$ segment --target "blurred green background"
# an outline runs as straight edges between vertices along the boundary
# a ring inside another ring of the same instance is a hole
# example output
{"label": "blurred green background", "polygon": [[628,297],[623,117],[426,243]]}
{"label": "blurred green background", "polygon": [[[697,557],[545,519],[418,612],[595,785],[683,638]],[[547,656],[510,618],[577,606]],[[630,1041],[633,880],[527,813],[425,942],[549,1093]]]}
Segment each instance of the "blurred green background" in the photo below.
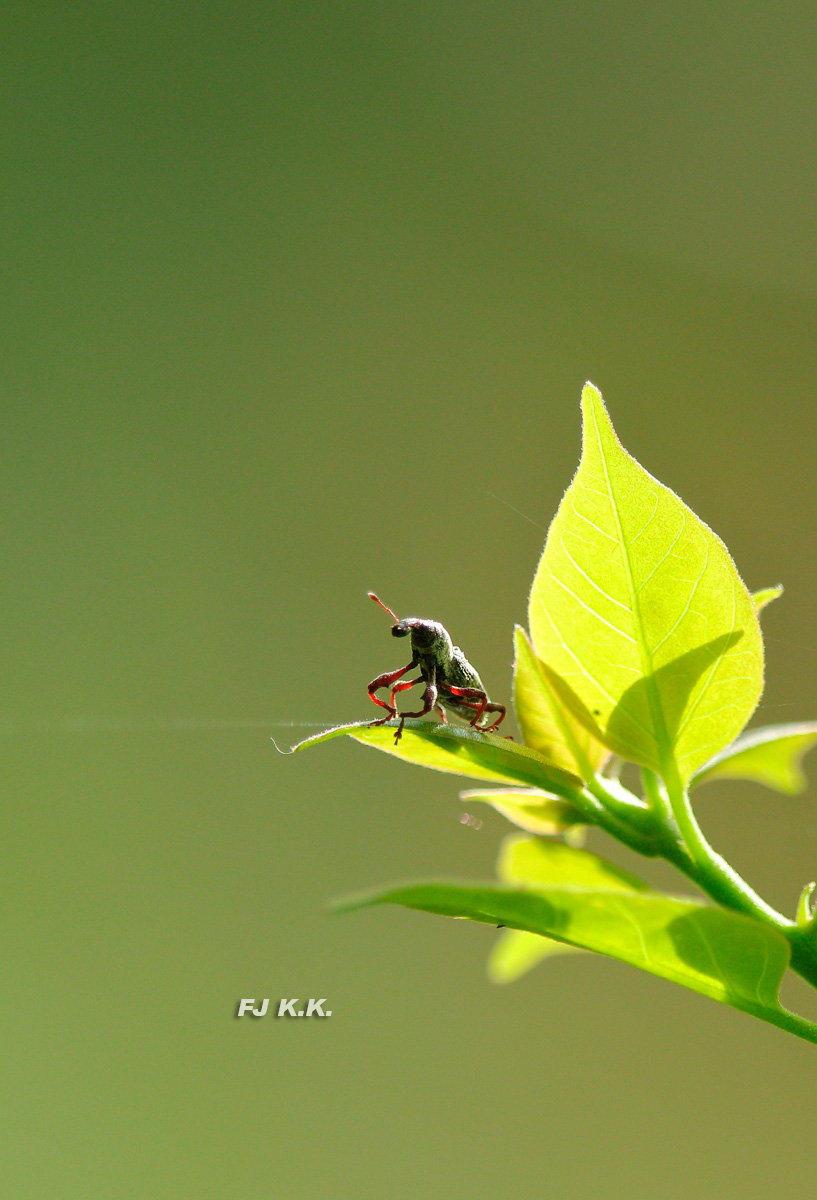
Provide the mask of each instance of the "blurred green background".
{"label": "blurred green background", "polygon": [[[770,662],[760,722],[817,717],[814,424],[817,309],[815,22],[810,6],[553,2],[12,4],[2,15],[2,321],[2,652],[4,1193],[18,1200],[227,1196],[413,1200],[417,1197],[763,1198],[812,1188],[815,1048],[689,992],[591,955],[550,962],[510,989],[491,988],[483,973],[493,930],[391,909],[333,918],[324,901],[367,884],[436,874],[489,878],[504,822],[491,814],[480,831],[461,824],[456,781],[338,741],[294,759],[273,750],[310,732],[296,724],[370,717],[365,682],[402,661],[368,589],[399,611],[442,619],[500,701],[509,697],[512,622],[521,620],[545,529],[578,462],[580,385],[590,377],[603,391],[624,444],[724,537],[751,589],[783,581],[787,594],[763,616]],[[817,867],[815,788],[794,800],[733,783],[702,792],[697,811],[711,839],[766,897],[789,912]],[[329,1021],[235,1020],[239,998],[328,997]],[[815,999],[793,983],[785,999],[815,1018]],[[591,846],[632,867],[624,851],[597,836]],[[682,889],[679,877],[648,865],[651,880]]]}

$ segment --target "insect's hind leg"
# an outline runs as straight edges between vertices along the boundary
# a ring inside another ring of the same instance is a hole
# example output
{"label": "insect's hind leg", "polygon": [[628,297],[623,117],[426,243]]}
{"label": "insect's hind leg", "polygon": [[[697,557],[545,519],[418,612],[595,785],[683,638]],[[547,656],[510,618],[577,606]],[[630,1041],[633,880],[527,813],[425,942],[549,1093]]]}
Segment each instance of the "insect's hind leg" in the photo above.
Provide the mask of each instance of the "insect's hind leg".
{"label": "insect's hind leg", "polygon": [[[453,695],[461,699],[464,706],[475,709],[475,714],[469,723],[474,728],[481,732],[490,732],[496,730],[506,716],[506,706],[491,703],[486,692],[475,688],[460,688],[453,686],[449,686],[448,691]],[[501,714],[490,725],[484,726],[477,725],[479,721],[485,713],[497,713]]]}
{"label": "insect's hind leg", "polygon": [[478,727],[484,732],[491,732],[497,729],[504,719],[506,715],[506,707],[502,705],[487,703],[484,709],[485,713],[499,713],[500,715],[490,725]]}
{"label": "insect's hind leg", "polygon": [[487,709],[489,703],[487,693],[477,688],[462,688],[450,685],[446,688],[450,693],[460,699],[465,707],[476,710],[474,717],[469,721],[473,727]]}

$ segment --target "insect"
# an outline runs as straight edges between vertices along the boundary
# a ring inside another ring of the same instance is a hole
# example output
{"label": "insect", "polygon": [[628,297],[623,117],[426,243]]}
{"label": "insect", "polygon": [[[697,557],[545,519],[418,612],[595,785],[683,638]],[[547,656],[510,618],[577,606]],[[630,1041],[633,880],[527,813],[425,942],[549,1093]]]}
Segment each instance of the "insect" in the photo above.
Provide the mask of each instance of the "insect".
{"label": "insect", "polygon": [[[491,703],[480,677],[440,623],[415,617],[400,619],[370,591],[367,595],[393,618],[392,635],[396,637],[411,636],[412,661],[400,669],[379,675],[368,686],[368,694],[373,702],[388,711],[386,717],[370,722],[372,726],[381,725],[399,715],[400,720],[395,732],[395,745],[399,742],[406,717],[421,717],[434,710],[446,724],[446,709],[482,732],[494,731],[506,716],[505,706]],[[399,713],[395,703],[396,694],[420,683],[426,684],[422,699],[423,706],[419,711]],[[377,697],[376,692],[383,688],[390,688],[389,704]],[[498,714],[490,725],[478,725],[484,714]],[[402,680],[404,676],[417,666],[421,675],[411,680]]]}

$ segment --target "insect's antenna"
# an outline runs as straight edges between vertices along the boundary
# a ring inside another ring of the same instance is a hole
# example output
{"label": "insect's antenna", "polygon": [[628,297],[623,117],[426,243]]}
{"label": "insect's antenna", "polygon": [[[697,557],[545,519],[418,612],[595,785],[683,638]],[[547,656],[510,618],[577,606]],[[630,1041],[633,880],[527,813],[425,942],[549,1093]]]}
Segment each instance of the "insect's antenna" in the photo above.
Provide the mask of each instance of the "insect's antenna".
{"label": "insect's antenna", "polygon": [[395,623],[399,623],[399,619],[393,611],[385,605],[382,602],[373,592],[367,593],[368,597],[374,601],[387,613],[394,619]]}

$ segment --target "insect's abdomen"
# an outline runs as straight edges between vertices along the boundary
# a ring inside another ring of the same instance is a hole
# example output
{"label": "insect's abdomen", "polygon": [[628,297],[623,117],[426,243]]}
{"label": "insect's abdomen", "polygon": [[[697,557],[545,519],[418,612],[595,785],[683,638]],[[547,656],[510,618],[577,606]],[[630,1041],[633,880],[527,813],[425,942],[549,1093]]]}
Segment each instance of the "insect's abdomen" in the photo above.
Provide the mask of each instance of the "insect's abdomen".
{"label": "insect's abdomen", "polygon": [[474,708],[462,704],[457,697],[451,695],[446,689],[445,684],[462,688],[472,688],[484,691],[484,687],[478,674],[458,647],[454,647],[448,665],[445,682],[439,686],[439,702],[445,709],[466,721],[470,723],[474,716]]}
{"label": "insect's abdomen", "polygon": [[484,691],[484,686],[478,674],[468,661],[461,650],[455,646],[448,666],[446,682],[456,687],[469,688],[474,688]]}

